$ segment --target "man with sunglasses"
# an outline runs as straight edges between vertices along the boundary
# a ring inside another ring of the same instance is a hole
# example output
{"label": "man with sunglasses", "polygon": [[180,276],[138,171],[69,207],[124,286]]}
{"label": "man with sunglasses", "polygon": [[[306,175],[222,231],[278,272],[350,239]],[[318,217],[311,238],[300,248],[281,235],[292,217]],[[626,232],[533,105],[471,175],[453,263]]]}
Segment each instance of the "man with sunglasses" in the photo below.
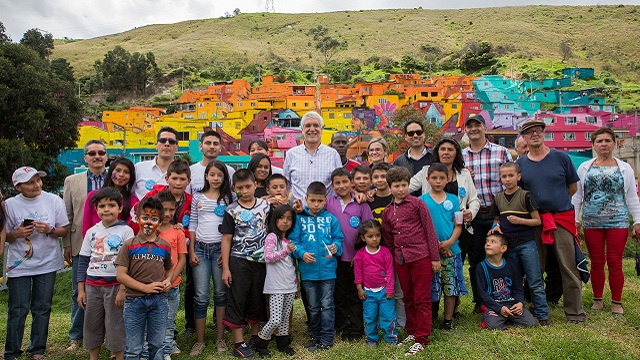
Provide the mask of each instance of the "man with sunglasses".
{"label": "man with sunglasses", "polygon": [[[405,123],[404,128],[405,140],[409,147],[407,151],[396,158],[393,163],[394,166],[401,166],[407,168],[411,174],[413,176],[426,166],[431,164],[432,153],[432,149],[425,145],[425,138],[426,138],[424,126],[422,122],[417,120],[410,120]],[[417,196],[421,196],[421,192],[419,190],[411,194]]]}
{"label": "man with sunglasses", "polygon": [[154,159],[140,162],[135,165],[136,178],[135,191],[135,196],[141,199],[157,184],[166,184],[165,176],[169,165],[173,162],[175,155],[178,150],[178,132],[174,129],[170,127],[162,127],[159,131],[157,137],[156,147],[158,154]]}
{"label": "man with sunglasses", "polygon": [[65,260],[72,264],[72,296],[71,327],[69,331],[71,342],[67,350],[72,351],[82,347],[84,314],[76,302],[78,291],[76,278],[79,255],[83,240],[82,230],[84,206],[88,192],[101,188],[106,177],[106,170],[107,152],[105,143],[101,140],[94,139],[87,142],[84,147],[84,160],[88,166],[87,172],[68,176],[65,180],[63,198],[71,228],[68,234],[63,238],[64,254]]}

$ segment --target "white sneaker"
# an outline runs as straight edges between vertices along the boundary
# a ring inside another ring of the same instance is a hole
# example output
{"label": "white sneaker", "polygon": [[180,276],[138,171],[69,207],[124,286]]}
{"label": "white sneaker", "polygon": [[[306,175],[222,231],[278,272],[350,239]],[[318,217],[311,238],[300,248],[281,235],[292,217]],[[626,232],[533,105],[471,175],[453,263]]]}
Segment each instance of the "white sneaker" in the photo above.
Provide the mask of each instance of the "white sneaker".
{"label": "white sneaker", "polygon": [[229,350],[224,340],[218,340],[216,344],[217,348],[217,351],[223,353],[228,352]]}
{"label": "white sneaker", "polygon": [[414,355],[419,352],[423,350],[424,350],[424,346],[420,343],[416,343],[418,342],[414,343],[404,355],[406,356],[410,356]]}
{"label": "white sneaker", "polygon": [[176,342],[174,340],[172,349],[171,354],[171,355],[180,354],[181,352],[181,351]]}
{"label": "white sneaker", "polygon": [[66,349],[67,352],[78,350],[82,348],[82,346],[83,340],[81,339],[77,340],[71,340],[70,343],[69,347],[67,348]]}
{"label": "white sneaker", "polygon": [[171,360],[171,355],[169,354],[164,354],[163,359],[164,360]]}
{"label": "white sneaker", "polygon": [[408,335],[404,340],[398,343],[398,346],[401,346],[407,344],[413,343],[415,342],[415,338],[414,335]]}

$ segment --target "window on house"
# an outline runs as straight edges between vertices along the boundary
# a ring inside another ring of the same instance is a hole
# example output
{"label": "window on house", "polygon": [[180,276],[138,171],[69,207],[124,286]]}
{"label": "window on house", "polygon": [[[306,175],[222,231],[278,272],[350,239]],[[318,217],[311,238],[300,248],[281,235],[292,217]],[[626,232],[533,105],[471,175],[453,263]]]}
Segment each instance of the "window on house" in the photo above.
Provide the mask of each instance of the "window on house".
{"label": "window on house", "polygon": [[566,117],[565,120],[565,124],[568,125],[573,125],[577,124],[577,118],[575,117]]}
{"label": "window on house", "polygon": [[189,132],[178,132],[178,135],[177,140],[180,141],[188,141],[189,139]]}
{"label": "window on house", "polygon": [[505,104],[504,108],[507,109],[509,109],[509,105],[507,104]]}
{"label": "window on house", "polygon": [[140,157],[140,161],[146,161],[155,159],[155,156],[153,155],[141,155]]}
{"label": "window on house", "polygon": [[530,109],[531,107],[532,109],[535,108],[535,104],[533,103],[531,103],[530,105]]}
{"label": "window on house", "polygon": [[430,95],[432,97],[436,97],[438,96],[438,92],[431,92]]}
{"label": "window on house", "polygon": [[555,124],[555,118],[553,117],[543,117],[543,119],[542,119],[545,123],[547,125]]}
{"label": "window on house", "polygon": [[125,114],[125,118],[128,119],[129,118],[129,114]]}
{"label": "window on house", "polygon": [[578,107],[578,111],[581,112],[585,111],[584,110],[584,108],[582,107]]}
{"label": "window on house", "polygon": [[335,118],[335,114],[334,113],[330,113],[329,116],[330,119],[334,119]]}
{"label": "window on house", "polygon": [[292,107],[296,107],[296,103],[294,101],[291,105]]}
{"label": "window on house", "polygon": [[564,133],[563,134],[563,139],[566,141],[575,141],[575,133],[573,132],[566,132]]}
{"label": "window on house", "polygon": [[309,105],[306,101],[304,104],[305,107],[308,107]]}
{"label": "window on house", "polygon": [[349,113],[345,113],[347,114],[344,114],[344,118],[351,118],[352,116],[353,115]]}
{"label": "window on house", "polygon": [[251,107],[255,107],[257,105],[256,102],[251,102],[250,105]]}
{"label": "window on house", "polygon": [[590,124],[593,125],[597,124],[597,117],[590,116],[586,116],[585,121],[586,124]]}
{"label": "window on house", "polygon": [[453,109],[457,109],[457,104],[452,104],[451,107]]}
{"label": "window on house", "polygon": [[388,103],[388,99],[384,98],[379,98],[378,101],[379,104],[384,104]]}
{"label": "window on house", "polygon": [[544,139],[545,141],[549,141],[554,140],[554,133],[549,132],[545,132],[544,135]]}
{"label": "window on house", "polygon": [[204,104],[202,103],[198,103],[198,107],[200,107],[200,108],[204,106]]}
{"label": "window on house", "polygon": [[243,106],[243,102],[238,102],[238,107],[242,107]]}
{"label": "window on house", "polygon": [[585,132],[585,140],[586,140],[590,141],[591,139],[591,137],[592,133],[590,132]]}
{"label": "window on house", "polygon": [[201,119],[205,119],[206,117],[206,113],[200,113],[200,117]]}
{"label": "window on house", "polygon": [[286,138],[286,134],[275,134],[274,137],[274,139],[278,141],[279,140],[285,140]]}

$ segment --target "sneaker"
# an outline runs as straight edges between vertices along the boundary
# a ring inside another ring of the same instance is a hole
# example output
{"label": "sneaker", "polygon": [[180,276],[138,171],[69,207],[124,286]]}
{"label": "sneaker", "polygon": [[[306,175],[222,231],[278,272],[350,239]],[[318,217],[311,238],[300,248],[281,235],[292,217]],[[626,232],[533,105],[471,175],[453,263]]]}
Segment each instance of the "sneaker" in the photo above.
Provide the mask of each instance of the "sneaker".
{"label": "sneaker", "polygon": [[319,342],[318,340],[314,338],[311,338],[305,342],[303,346],[308,349],[308,348],[315,347]]}
{"label": "sneaker", "polygon": [[453,321],[451,320],[444,320],[441,326],[441,329],[447,331],[453,330],[454,329],[453,325]]}
{"label": "sneaker", "polygon": [[420,343],[416,343],[418,342],[414,343],[404,355],[406,356],[410,356],[414,355],[419,352],[423,350],[424,350],[424,346]]}
{"label": "sneaker", "polygon": [[330,349],[331,347],[330,345],[326,345],[318,341],[316,345],[312,347],[308,348],[308,351],[312,353],[315,353],[319,351],[322,351]]}
{"label": "sneaker", "polygon": [[71,339],[70,344],[66,349],[67,352],[72,351],[79,350],[82,346],[82,344],[83,340],[81,339],[77,340],[72,340]]}
{"label": "sneaker", "polygon": [[374,341],[367,341],[367,343],[368,347],[373,348],[377,347],[377,343]]}
{"label": "sneaker", "polygon": [[224,340],[219,340],[216,342],[217,350],[217,351],[223,353],[229,351],[229,350]]}
{"label": "sneaker", "polygon": [[539,320],[538,322],[540,326],[547,327],[551,327],[551,325],[550,320]]}
{"label": "sneaker", "polygon": [[404,340],[397,344],[399,345],[399,346],[415,342],[415,337],[412,335],[408,335]]}
{"label": "sneaker", "polygon": [[255,354],[253,352],[247,345],[244,341],[238,346],[234,346],[232,351],[232,355],[235,357],[242,358],[255,358]]}
{"label": "sneaker", "polygon": [[257,345],[258,339],[259,339],[257,335],[251,335],[250,339],[249,340],[246,344],[252,351],[255,351]]}
{"label": "sneaker", "polygon": [[181,351],[176,342],[174,340],[173,343],[171,354],[172,355],[180,354],[181,352]]}
{"label": "sneaker", "polygon": [[169,354],[164,354],[163,356],[163,360],[171,360],[171,355]]}
{"label": "sneaker", "polygon": [[205,343],[200,343],[196,342],[193,346],[190,352],[190,356],[197,356],[201,354],[206,346]]}
{"label": "sneaker", "polygon": [[182,339],[186,339],[190,337],[195,334],[196,330],[191,328],[186,328],[182,335]]}

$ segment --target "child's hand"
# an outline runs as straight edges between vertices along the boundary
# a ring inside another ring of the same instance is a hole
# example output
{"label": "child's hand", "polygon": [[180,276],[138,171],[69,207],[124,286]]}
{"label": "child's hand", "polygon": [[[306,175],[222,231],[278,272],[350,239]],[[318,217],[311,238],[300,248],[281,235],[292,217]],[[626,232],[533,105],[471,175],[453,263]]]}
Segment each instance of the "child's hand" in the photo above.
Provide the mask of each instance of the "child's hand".
{"label": "child's hand", "polygon": [[316,261],[313,255],[314,255],[314,253],[306,252],[303,255],[303,261],[305,261],[305,263],[310,264],[314,263]]}
{"label": "child's hand", "polygon": [[[166,279],[162,282],[163,286],[162,292],[166,292],[171,289],[172,285],[172,280],[168,279]],[[174,278],[173,280],[175,280]]]}
{"label": "child's hand", "polygon": [[332,254],[336,254],[337,252],[337,246],[334,244],[332,244],[327,246],[328,248],[331,253]]}
{"label": "child's hand", "polygon": [[448,258],[452,257],[452,251],[449,249],[443,249],[440,251],[440,255],[445,258]]}
{"label": "child's hand", "polygon": [[224,270],[223,268],[222,279],[223,282],[227,288],[229,288],[232,282],[232,276],[229,270]]}
{"label": "child's hand", "polygon": [[361,300],[365,300],[367,296],[366,295],[365,291],[362,289],[358,289],[358,296]]}
{"label": "child's hand", "polygon": [[287,245],[288,248],[290,252],[294,252],[296,250],[296,246],[292,243],[290,241]]}
{"label": "child's hand", "polygon": [[435,261],[431,261],[432,269],[432,270],[434,273],[440,271],[441,267],[441,264],[439,260]]}
{"label": "child's hand", "polygon": [[276,197],[270,196],[266,199],[270,202],[269,203],[275,206],[283,205],[287,203],[287,199],[281,196]]}
{"label": "child's hand", "polygon": [[518,302],[511,307],[510,310],[513,315],[520,316],[523,314],[523,304],[520,302]]}
{"label": "child's hand", "polygon": [[368,199],[368,197],[366,193],[356,192],[354,192],[354,198],[356,202],[356,203],[360,204],[366,202]]}
{"label": "child's hand", "polygon": [[503,234],[503,232],[502,232],[499,224],[497,224],[489,230],[488,235],[491,235],[495,233]]}
{"label": "child's hand", "polygon": [[192,267],[194,266],[198,266],[200,262],[198,256],[194,253],[190,253],[189,256],[189,263]]}
{"label": "child's hand", "polygon": [[151,294],[157,294],[162,292],[164,288],[164,282],[151,282],[153,283],[145,284],[144,287],[143,291],[146,293]]}
{"label": "child's hand", "polygon": [[184,227],[182,223],[178,223],[174,225],[173,226],[173,227],[175,230],[182,231],[184,230]]}
{"label": "child's hand", "polygon": [[116,296],[115,303],[116,307],[121,308],[123,308],[124,304],[125,296],[125,291],[123,290],[119,290]]}
{"label": "child's hand", "polygon": [[77,303],[80,308],[84,311],[85,310],[86,300],[86,293],[83,291],[78,291],[77,299]]}
{"label": "child's hand", "polygon": [[511,310],[505,306],[503,306],[500,311],[500,314],[505,317],[509,317],[513,316],[513,314]]}
{"label": "child's hand", "polygon": [[393,299],[394,295],[395,294],[386,294],[386,299]]}
{"label": "child's hand", "polygon": [[519,217],[514,215],[509,215],[508,217],[507,215],[507,220],[512,224],[518,225],[516,224],[522,224],[522,218]]}
{"label": "child's hand", "polygon": [[298,199],[295,199],[293,203],[293,208],[296,213],[300,213],[303,211],[303,207],[302,200]]}

